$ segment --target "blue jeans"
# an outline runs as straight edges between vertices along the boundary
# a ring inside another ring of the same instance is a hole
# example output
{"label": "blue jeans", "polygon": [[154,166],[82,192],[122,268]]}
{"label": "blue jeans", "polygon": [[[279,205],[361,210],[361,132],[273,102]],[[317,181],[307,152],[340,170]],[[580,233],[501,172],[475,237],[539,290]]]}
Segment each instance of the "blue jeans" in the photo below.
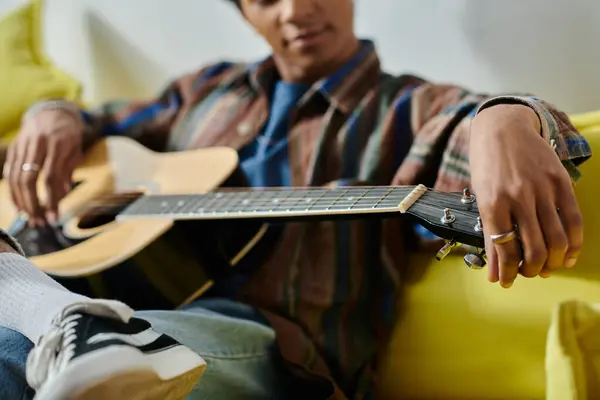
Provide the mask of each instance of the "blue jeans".
{"label": "blue jeans", "polygon": [[[234,400],[251,399],[294,399],[306,386],[290,377],[279,358],[275,345],[275,333],[252,307],[228,300],[218,299],[202,299],[182,311],[143,311],[136,315],[149,321],[157,331],[171,336],[203,357],[207,363],[207,369],[193,392],[189,395],[188,399]],[[33,345],[29,340],[19,333],[0,327],[0,391],[2,399],[19,400],[32,399],[34,392],[28,386],[25,379],[25,366],[27,355]],[[320,397],[309,397],[316,400]]]}

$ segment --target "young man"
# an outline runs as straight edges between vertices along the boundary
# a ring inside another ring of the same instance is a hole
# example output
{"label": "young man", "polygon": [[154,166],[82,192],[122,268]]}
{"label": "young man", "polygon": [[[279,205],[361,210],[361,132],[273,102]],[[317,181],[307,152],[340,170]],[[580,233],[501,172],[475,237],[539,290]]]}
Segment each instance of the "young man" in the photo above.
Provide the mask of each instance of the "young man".
{"label": "young man", "polygon": [[[358,40],[353,31],[353,0],[239,0],[237,5],[245,19],[272,46],[272,57],[252,65],[224,63],[209,66],[172,83],[156,101],[119,107],[108,105],[96,113],[83,113],[64,102],[49,102],[34,106],[24,118],[23,129],[9,151],[5,171],[16,204],[38,226],[56,218],[56,205],[69,189],[71,174],[85,146],[105,135],[127,135],[154,149],[173,151],[224,144],[239,150],[242,168],[252,186],[302,186],[364,182],[374,185],[422,183],[440,190],[458,191],[468,186],[476,193],[487,241],[489,279],[508,289],[518,275],[547,277],[556,269],[574,266],[582,243],[582,222],[570,181],[579,177],[577,166],[591,155],[589,147],[563,114],[537,98],[524,96],[488,97],[450,85],[435,85],[411,76],[393,77],[381,71],[373,43]],[[372,398],[377,351],[385,344],[393,325],[395,296],[406,263],[412,228],[395,221],[288,224],[270,258],[228,297],[200,299],[185,311],[147,311],[130,321],[132,311],[122,303],[88,299],[60,287],[17,253],[7,237],[0,256],[0,313],[3,390],[15,399],[32,393],[22,378],[27,356],[27,380],[41,399],[61,399],[68,393],[76,398],[179,398],[192,386],[179,383],[196,379],[203,362],[195,353],[207,360],[208,368],[193,394],[210,399]],[[49,203],[45,211],[40,207],[34,184],[42,165],[46,169]],[[523,257],[513,228],[518,224]]]}

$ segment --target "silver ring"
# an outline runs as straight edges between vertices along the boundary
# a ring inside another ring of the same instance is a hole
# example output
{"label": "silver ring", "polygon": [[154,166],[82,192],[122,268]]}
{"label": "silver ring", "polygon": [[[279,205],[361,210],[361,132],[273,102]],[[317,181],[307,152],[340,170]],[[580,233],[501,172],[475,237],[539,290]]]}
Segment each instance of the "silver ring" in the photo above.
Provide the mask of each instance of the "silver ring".
{"label": "silver ring", "polygon": [[41,167],[37,164],[33,163],[24,163],[21,168],[23,172],[39,172],[40,168]]}
{"label": "silver ring", "polygon": [[507,243],[517,238],[517,234],[516,230],[513,229],[512,231],[506,233],[490,235],[490,238],[493,244],[499,245]]}

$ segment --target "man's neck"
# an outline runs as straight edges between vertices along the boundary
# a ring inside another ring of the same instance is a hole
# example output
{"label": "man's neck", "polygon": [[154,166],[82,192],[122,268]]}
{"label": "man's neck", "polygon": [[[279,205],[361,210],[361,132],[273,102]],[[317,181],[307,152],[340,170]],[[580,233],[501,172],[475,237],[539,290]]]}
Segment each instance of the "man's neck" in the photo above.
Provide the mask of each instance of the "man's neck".
{"label": "man's neck", "polygon": [[281,58],[276,55],[272,56],[280,76],[286,82],[311,84],[327,77],[331,75],[341,68],[345,64],[355,55],[360,48],[360,41],[355,38],[352,42],[344,48],[337,57],[324,64],[307,66],[291,63],[287,60]]}

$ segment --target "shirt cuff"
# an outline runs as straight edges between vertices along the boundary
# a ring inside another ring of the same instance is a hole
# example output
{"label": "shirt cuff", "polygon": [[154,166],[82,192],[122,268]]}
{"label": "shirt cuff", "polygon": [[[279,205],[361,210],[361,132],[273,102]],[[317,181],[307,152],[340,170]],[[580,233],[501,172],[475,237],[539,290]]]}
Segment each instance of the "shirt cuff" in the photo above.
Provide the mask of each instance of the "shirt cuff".
{"label": "shirt cuff", "polygon": [[11,247],[22,256],[26,257],[25,256],[25,254],[22,248],[16,240],[4,230],[0,228],[0,241],[2,241],[9,245]]}
{"label": "shirt cuff", "polygon": [[487,100],[480,105],[477,111],[477,114],[485,109],[502,104],[521,104],[530,107],[537,115],[540,121],[541,127],[541,134],[548,144],[550,144],[552,139],[556,139],[551,137],[551,132],[557,129],[550,129],[550,125],[556,125],[554,118],[544,105],[540,101],[533,97],[515,96],[498,96]]}

